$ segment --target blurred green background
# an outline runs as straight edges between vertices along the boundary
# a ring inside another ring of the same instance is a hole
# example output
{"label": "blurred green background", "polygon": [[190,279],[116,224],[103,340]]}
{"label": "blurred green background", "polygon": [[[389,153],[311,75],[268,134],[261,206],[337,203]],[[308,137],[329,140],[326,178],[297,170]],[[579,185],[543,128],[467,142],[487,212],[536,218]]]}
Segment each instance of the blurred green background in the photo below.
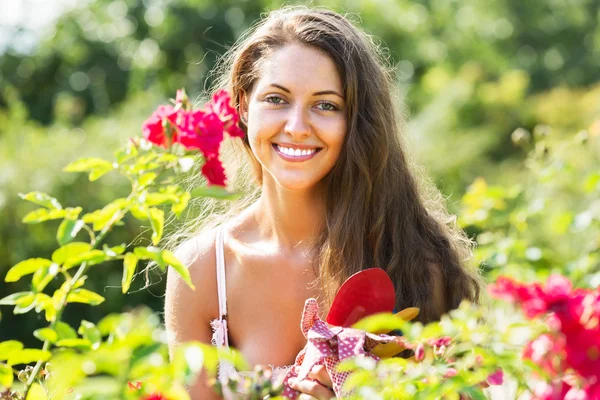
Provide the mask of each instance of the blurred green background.
{"label": "blurred green background", "polygon": [[[380,39],[395,69],[398,93],[405,105],[409,121],[406,130],[410,152],[428,171],[467,231],[481,244],[475,256],[491,278],[503,271],[533,279],[557,269],[572,276],[580,285],[597,286],[600,282],[598,254],[600,210],[600,0],[551,0],[527,2],[520,0],[441,0],[419,1],[391,0],[313,1],[355,17],[366,31]],[[264,12],[281,6],[282,1],[140,0],[48,1],[0,2],[0,278],[13,264],[31,257],[48,257],[56,247],[56,224],[26,225],[19,221],[33,206],[19,199],[17,192],[46,191],[68,206],[80,205],[91,211],[128,192],[128,183],[110,174],[90,184],[85,175],[60,172],[67,163],[83,156],[111,157],[112,152],[129,137],[140,133],[141,124],[159,104],[163,103],[183,86],[193,99],[211,84],[210,72],[219,56]],[[130,294],[121,295],[121,268],[117,265],[104,265],[90,271],[90,288],[108,299],[98,307],[70,305],[64,319],[76,326],[81,319],[96,322],[104,315],[146,304],[162,314],[164,276],[137,276]],[[0,340],[19,339],[28,347],[40,345],[30,332],[45,325],[43,316],[33,313],[13,315],[9,308],[1,309]],[[149,243],[147,231],[132,224],[111,235],[111,243]],[[0,282],[0,298],[26,288],[26,282]]]}

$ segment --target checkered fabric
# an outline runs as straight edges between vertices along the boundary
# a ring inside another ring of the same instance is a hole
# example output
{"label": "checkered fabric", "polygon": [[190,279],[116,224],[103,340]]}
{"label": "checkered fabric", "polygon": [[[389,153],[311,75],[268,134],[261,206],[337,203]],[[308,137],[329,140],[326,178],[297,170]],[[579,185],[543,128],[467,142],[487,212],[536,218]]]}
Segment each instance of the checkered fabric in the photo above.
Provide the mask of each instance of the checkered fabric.
{"label": "checkered fabric", "polygon": [[333,390],[338,398],[342,398],[351,394],[342,392],[343,384],[350,374],[349,372],[336,372],[335,369],[339,362],[350,357],[362,356],[371,358],[378,361],[378,357],[369,352],[379,343],[388,343],[395,340],[394,336],[373,334],[357,329],[329,326],[318,317],[318,304],[315,298],[306,300],[303,313],[301,328],[304,335],[307,339],[307,345],[297,356],[294,366],[289,370],[284,379],[284,390],[282,394],[286,399],[295,400],[301,393],[291,388],[287,384],[290,378],[306,379],[313,367],[317,365],[324,365],[331,377],[333,385]]}

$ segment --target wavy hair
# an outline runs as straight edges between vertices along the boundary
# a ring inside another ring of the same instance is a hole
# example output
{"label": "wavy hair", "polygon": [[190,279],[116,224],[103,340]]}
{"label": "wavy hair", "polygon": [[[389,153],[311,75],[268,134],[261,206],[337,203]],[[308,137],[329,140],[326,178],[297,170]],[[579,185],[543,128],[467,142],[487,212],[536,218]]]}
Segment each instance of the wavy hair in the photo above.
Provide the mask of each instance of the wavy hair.
{"label": "wavy hair", "polygon": [[[338,162],[326,177],[325,220],[319,237],[314,243],[319,258],[317,277],[326,303],[330,303],[339,285],[352,274],[369,267],[382,267],[394,282],[396,293],[396,309],[414,306],[421,308],[419,320],[423,322],[438,320],[442,313],[457,307],[462,300],[479,301],[482,282],[477,271],[466,265],[472,254],[472,243],[456,225],[455,220],[446,210],[444,199],[432,183],[408,159],[400,136],[403,119],[395,108],[392,93],[393,75],[379,46],[347,17],[325,9],[310,9],[300,5],[270,12],[242,37],[221,60],[220,77],[215,86],[229,91],[238,110],[243,93],[250,93],[260,76],[262,62],[276,50],[290,43],[298,43],[320,49],[331,57],[341,77],[346,105],[347,133]],[[245,137],[242,144],[256,182],[243,201],[220,217],[204,214],[212,222],[225,219],[257,198],[262,180],[261,169]],[[434,290],[436,275],[444,286],[443,310],[434,303]],[[238,160],[235,170],[239,170],[245,162]]]}

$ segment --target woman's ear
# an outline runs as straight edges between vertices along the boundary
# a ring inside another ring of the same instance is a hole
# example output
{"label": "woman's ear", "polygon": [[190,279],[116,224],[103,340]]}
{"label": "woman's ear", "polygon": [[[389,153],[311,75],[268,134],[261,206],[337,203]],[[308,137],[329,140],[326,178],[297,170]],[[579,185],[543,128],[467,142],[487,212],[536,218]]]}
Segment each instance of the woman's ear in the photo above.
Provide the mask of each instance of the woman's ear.
{"label": "woman's ear", "polygon": [[240,118],[244,125],[247,125],[248,117],[248,103],[249,101],[247,92],[243,90],[240,91],[239,104],[239,108]]}

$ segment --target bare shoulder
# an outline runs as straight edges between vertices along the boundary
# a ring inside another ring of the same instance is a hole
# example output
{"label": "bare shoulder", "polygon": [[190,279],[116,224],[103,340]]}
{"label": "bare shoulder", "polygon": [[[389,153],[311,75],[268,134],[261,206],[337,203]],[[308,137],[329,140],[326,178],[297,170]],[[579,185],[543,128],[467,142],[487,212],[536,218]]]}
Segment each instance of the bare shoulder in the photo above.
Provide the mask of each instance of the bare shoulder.
{"label": "bare shoulder", "polygon": [[191,289],[174,270],[169,269],[167,276],[167,284],[165,302],[165,324],[170,336],[170,343],[174,343],[192,340],[198,340],[204,342],[210,342],[210,320],[217,317],[218,311],[215,244],[216,230],[209,230],[182,243],[175,252],[176,257],[188,268],[195,290]]}

